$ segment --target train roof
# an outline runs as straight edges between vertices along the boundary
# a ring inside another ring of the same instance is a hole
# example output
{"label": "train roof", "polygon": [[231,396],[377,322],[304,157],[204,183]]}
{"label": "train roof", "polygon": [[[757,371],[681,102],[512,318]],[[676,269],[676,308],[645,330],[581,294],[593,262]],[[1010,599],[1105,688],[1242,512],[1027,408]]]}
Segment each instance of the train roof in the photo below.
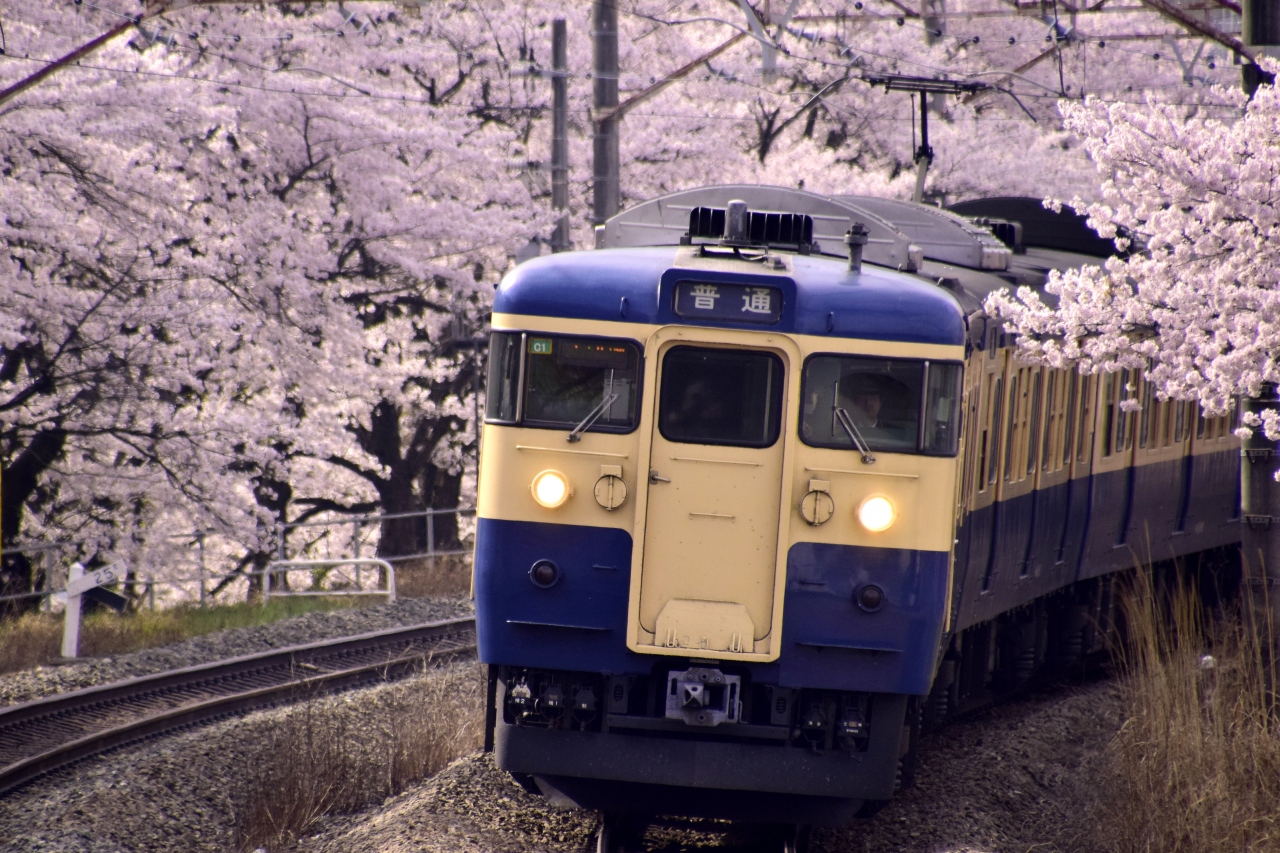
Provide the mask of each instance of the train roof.
{"label": "train roof", "polygon": [[782,287],[786,309],[777,323],[769,326],[731,321],[698,320],[699,324],[733,328],[768,329],[788,333],[961,346],[965,340],[965,320],[960,305],[948,291],[912,276],[865,264],[859,272],[850,272],[843,260],[812,255],[775,255],[784,266],[777,271],[737,259],[703,255],[699,247],[633,247],[555,254],[534,259],[518,266],[500,283],[494,305],[495,313],[653,324],[690,321],[674,316],[668,299],[663,298],[675,281],[691,279],[710,283],[744,281]]}
{"label": "train roof", "polygon": [[[711,282],[754,276],[770,283],[787,282],[786,310],[775,327],[778,331],[922,343],[963,344],[965,316],[979,314],[986,295],[1011,285],[1032,287],[1053,302],[1043,288],[1051,271],[1098,263],[1107,246],[1073,211],[1052,212],[1032,198],[998,198],[943,210],[933,206],[862,196],[823,196],[785,187],[721,185],[676,192],[635,205],[597,228],[596,251],[558,254],[521,263],[501,283],[493,310],[502,313],[650,323],[691,322],[672,315],[672,283],[681,276]],[[730,201],[747,203],[749,240],[729,246],[723,234]],[[850,227],[866,231],[860,268],[852,272],[846,264]],[[699,318],[696,322],[748,329],[760,326]],[[749,247],[750,262],[733,254]]]}

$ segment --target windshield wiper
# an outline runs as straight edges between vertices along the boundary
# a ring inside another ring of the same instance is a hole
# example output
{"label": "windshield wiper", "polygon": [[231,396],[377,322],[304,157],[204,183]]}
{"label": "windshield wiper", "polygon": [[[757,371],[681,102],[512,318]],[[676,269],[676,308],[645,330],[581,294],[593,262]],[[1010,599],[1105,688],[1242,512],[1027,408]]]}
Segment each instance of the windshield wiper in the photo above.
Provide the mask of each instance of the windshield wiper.
{"label": "windshield wiper", "polygon": [[876,460],[865,440],[845,409],[837,406],[834,410],[837,420],[849,436],[852,442],[861,455],[861,459],[864,464],[874,464]]}
{"label": "windshield wiper", "polygon": [[579,441],[582,433],[591,427],[615,401],[619,399],[620,395],[616,393],[610,393],[605,396],[601,403],[589,412],[568,435],[567,441],[571,443]]}

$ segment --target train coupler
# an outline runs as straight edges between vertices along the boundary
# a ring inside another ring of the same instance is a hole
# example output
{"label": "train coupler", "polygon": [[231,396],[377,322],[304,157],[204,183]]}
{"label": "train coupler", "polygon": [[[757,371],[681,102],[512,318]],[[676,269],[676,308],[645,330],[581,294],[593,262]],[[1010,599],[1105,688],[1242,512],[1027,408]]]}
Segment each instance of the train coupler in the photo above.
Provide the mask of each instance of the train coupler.
{"label": "train coupler", "polygon": [[665,717],[680,720],[689,725],[707,727],[739,722],[741,709],[741,677],[725,674],[716,668],[694,667],[682,672],[669,672],[667,681]]}

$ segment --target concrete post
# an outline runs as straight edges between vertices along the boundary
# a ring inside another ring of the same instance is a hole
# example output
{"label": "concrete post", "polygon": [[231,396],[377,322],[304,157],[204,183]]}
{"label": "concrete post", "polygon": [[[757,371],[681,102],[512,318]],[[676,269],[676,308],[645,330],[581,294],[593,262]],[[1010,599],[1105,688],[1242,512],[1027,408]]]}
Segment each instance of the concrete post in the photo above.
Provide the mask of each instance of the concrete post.
{"label": "concrete post", "polygon": [[[81,594],[68,594],[64,619],[64,628],[61,651],[61,657],[66,658],[77,658],[81,615]],[[68,587],[85,575],[85,568],[81,563],[77,562],[70,567],[68,575]]]}

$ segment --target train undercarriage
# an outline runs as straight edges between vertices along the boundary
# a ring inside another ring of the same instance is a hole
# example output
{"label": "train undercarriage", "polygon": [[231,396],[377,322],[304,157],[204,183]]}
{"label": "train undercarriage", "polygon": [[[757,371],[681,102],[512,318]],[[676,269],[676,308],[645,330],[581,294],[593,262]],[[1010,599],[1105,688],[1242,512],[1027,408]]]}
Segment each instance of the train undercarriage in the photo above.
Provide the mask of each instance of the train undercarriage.
{"label": "train undercarriage", "polygon": [[[1078,583],[947,638],[930,694],[918,696],[784,688],[753,682],[749,668],[710,661],[665,659],[649,676],[612,677],[605,674],[491,666],[487,747],[522,786],[558,805],[598,810],[603,815],[597,842],[601,853],[638,849],[646,822],[661,814],[755,823],[761,850],[804,851],[811,825],[841,825],[876,814],[898,790],[913,784],[920,737],[950,720],[1016,694],[1034,684],[1097,673],[1123,629],[1120,576],[1112,575]],[[1209,605],[1232,596],[1239,583],[1238,552],[1230,547],[1152,566],[1157,588],[1169,586],[1180,576],[1197,584]]]}

